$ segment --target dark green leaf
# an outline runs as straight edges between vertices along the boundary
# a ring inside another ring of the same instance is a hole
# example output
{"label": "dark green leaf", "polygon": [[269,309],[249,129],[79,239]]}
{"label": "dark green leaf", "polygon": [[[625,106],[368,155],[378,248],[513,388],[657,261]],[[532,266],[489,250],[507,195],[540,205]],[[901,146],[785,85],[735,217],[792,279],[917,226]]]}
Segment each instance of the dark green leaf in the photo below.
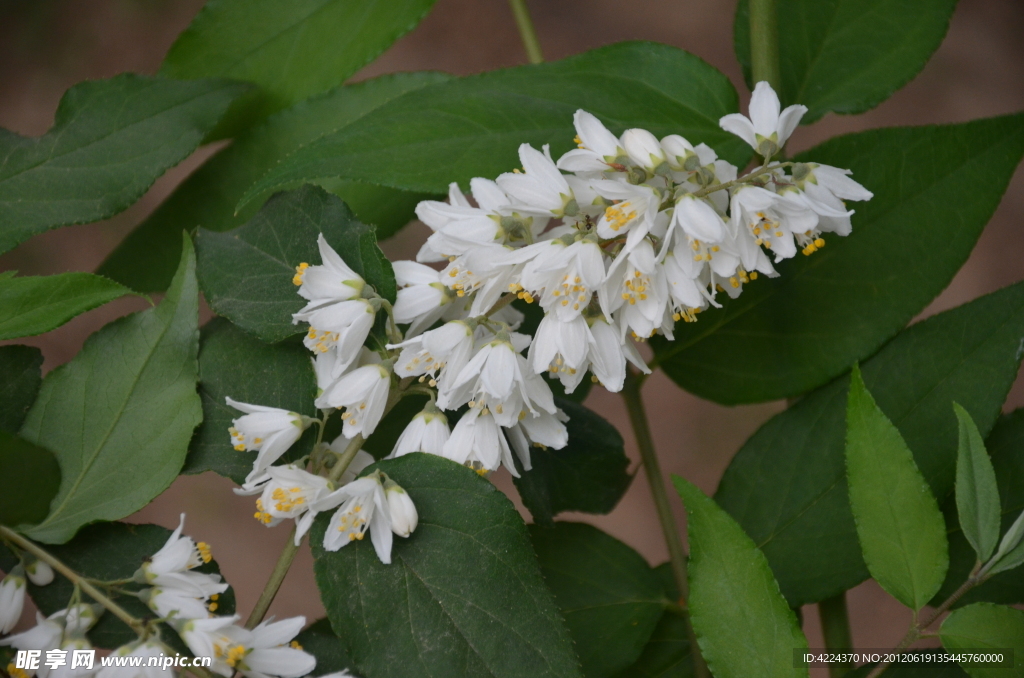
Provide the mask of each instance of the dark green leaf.
{"label": "dark green leaf", "polygon": [[571,635],[585,675],[589,678],[607,678],[637,661],[661,617],[667,602],[658,576],[638,553],[628,546],[592,526],[580,523],[558,522],[551,527],[531,526],[530,533],[546,584],[553,594]]}
{"label": "dark green leaf", "polygon": [[[789,602],[794,606],[817,601],[852,587],[867,577],[848,501],[844,464],[845,409],[849,380],[845,376],[800,399],[795,405],[766,423],[743,447],[727,469],[716,497],[764,551]],[[1018,284],[912,326],[861,366],[866,384],[904,437],[935,496],[945,498],[953,487],[958,432],[950,403],[958,400],[971,414],[983,433],[991,429],[1018,369],[1020,343],[1024,333],[1024,285]]]}
{"label": "dark green leaf", "polygon": [[316,674],[320,676],[349,669],[353,666],[351,661],[346,653],[342,642],[334,633],[327,618],[322,618],[313,623],[299,634],[296,639],[305,651],[314,655],[317,659]]}
{"label": "dark green leaf", "polygon": [[[450,76],[431,72],[419,72],[388,75],[354,85],[341,87],[323,95],[302,102],[273,116],[262,124],[243,133],[184,181],[169,198],[116,248],[97,271],[137,290],[148,292],[166,289],[180,255],[180,230],[199,226],[212,231],[226,231],[241,225],[252,217],[269,194],[264,195],[236,214],[235,207],[245,190],[269,170],[295,150],[368,114],[384,103],[408,91],[445,80]],[[362,222],[376,225],[381,239],[390,236],[413,218],[415,205],[429,195],[351,182],[323,182],[324,187],[344,200]]]}
{"label": "dark green leaf", "polygon": [[88,273],[66,273],[57,275],[10,278],[0,280],[0,340],[36,335],[52,330],[78,315],[122,296],[133,294],[131,290],[109,279]]}
{"label": "dark green leaf", "polygon": [[202,419],[200,400],[196,390],[198,338],[198,291],[195,276],[195,255],[187,237],[181,264],[168,293],[158,307],[118,319],[90,337],[75,359],[47,374],[35,404],[29,412],[21,432],[25,438],[54,452],[61,466],[62,483],[48,518],[25,533],[44,543],[64,543],[83,525],[98,520],[115,520],[137,511],[170,485],[182,467],[192,432]]}
{"label": "dark green leaf", "polygon": [[879,408],[863,381],[859,368],[855,365],[852,375],[847,408],[846,459],[850,503],[865,562],[874,579],[900,602],[916,611],[925,605],[941,586],[948,568],[948,547],[943,519],[937,503],[899,431]]}
{"label": "dark green leaf", "polygon": [[490,483],[468,469],[438,456],[414,453],[376,465],[407,490],[419,513],[419,528],[407,539],[395,538],[391,565],[381,564],[369,539],[351,544],[332,554],[321,547],[329,515],[321,514],[311,535],[317,583],[334,630],[345,645],[357,674],[385,678],[416,678],[446,676],[501,678],[538,678],[581,675],[569,636],[541,576],[524,523],[509,500]]}
{"label": "dark green leaf", "polygon": [[1004,678],[1024,676],[1024,611],[988,603],[976,603],[954,611],[941,623],[940,634],[943,646],[952,653],[963,650],[985,652],[989,650],[1013,650],[1013,668],[989,667],[979,664],[968,664],[962,668],[973,678]]}
{"label": "dark green leaf", "polygon": [[1000,529],[1000,499],[995,473],[980,432],[967,411],[957,404],[953,404],[959,423],[959,441],[956,474],[956,491],[955,496],[961,528],[977,554],[980,561],[987,561],[994,551],[999,539]]}
{"label": "dark green leaf", "polygon": [[691,678],[693,674],[689,645],[687,638],[685,618],[675,611],[665,611],[637,661],[632,665],[618,674],[616,678]]}
{"label": "dark green leaf", "polygon": [[[923,658],[915,661],[903,662],[891,665],[883,674],[884,678],[967,678],[968,674],[955,662],[939,659],[927,659]],[[865,664],[849,673],[845,678],[866,678],[875,664]],[[909,651],[910,653],[928,656],[945,657],[945,651],[940,650],[925,650]]]}
{"label": "dark green leaf", "polygon": [[524,472],[514,481],[524,504],[538,523],[550,525],[554,516],[564,511],[578,511],[605,515],[613,510],[629,486],[632,477],[627,470],[629,461],[625,454],[623,441],[615,427],[584,406],[559,398],[556,403],[570,418],[566,425],[569,436],[569,443],[564,449],[531,448],[532,470]]}
{"label": "dark green leaf", "polygon": [[430,10],[435,0],[360,0],[213,0],[208,2],[167,53],[161,74],[176,78],[195,78],[220,76],[257,83],[261,88],[245,104],[244,111],[237,110],[236,128],[341,84],[375,58],[403,34],[412,29]]}
{"label": "dark green leaf", "polygon": [[[189,474],[213,471],[242,485],[255,460],[255,453],[236,451],[231,444],[228,432],[233,420],[244,414],[226,404],[225,398],[230,397],[236,401],[286,409],[311,417],[318,415],[314,406],[317,387],[309,352],[301,343],[291,342],[268,345],[249,335],[223,318],[216,318],[202,328],[200,339],[199,364],[199,390],[202,401],[203,421],[192,440],[189,453],[182,472]],[[310,452],[316,433],[311,427],[289,453],[290,457],[298,457]]]}
{"label": "dark green leaf", "polygon": [[47,450],[0,429],[0,475],[4,480],[4,490],[0,495],[0,524],[10,526],[39,523],[48,515],[51,501],[57,493],[61,479],[60,468],[54,455]]}
{"label": "dark green leaf", "polygon": [[[727,404],[758,402],[794,396],[821,385],[877,350],[943,290],[966,259],[1000,199],[1024,150],[1024,114],[954,125],[876,130],[835,138],[797,157],[853,170],[853,177],[876,194],[871,201],[857,204],[850,237],[829,239],[827,248],[809,257],[799,256],[779,266],[780,278],[756,280],[737,300],[724,300],[724,308],[703,312],[698,323],[677,325],[675,342],[655,341],[656,361],[677,384],[699,396]],[[951,199],[971,185],[970,199]]]}
{"label": "dark green leaf", "polygon": [[[876,106],[916,76],[943,40],[957,0],[789,0],[778,4],[779,55],[782,78],[781,98],[785,105],[799,103],[809,107],[803,123],[813,122],[829,111],[846,114],[860,113]],[[734,29],[735,49],[747,81],[751,86],[748,0],[739,0]]]}
{"label": "dark green leaf", "polygon": [[0,430],[15,432],[20,429],[25,417],[36,397],[42,382],[41,367],[44,358],[38,348],[21,345],[0,346]]}
{"label": "dark green leaf", "polygon": [[740,526],[720,507],[695,486],[679,476],[673,476],[673,481],[686,507],[688,520],[690,597],[688,602],[693,626],[701,652],[711,672],[717,676],[757,676],[761,678],[808,676],[807,668],[793,669],[793,649],[807,648],[807,642],[798,624],[796,616],[783,597],[766,558]]}
{"label": "dark green leaf", "polygon": [[80,83],[67,91],[56,110],[54,127],[42,138],[25,138],[0,128],[0,252],[4,252],[32,236],[55,227],[92,222],[112,216],[135,202],[160,175],[189,155],[221,117],[230,103],[246,89],[244,85],[223,80],[175,81],[124,73],[111,79]]}
{"label": "dark green leaf", "polygon": [[[103,581],[110,581],[130,578],[144,562],[164,545],[171,533],[168,529],[156,525],[113,522],[87,526],[71,541],[63,545],[47,547],[47,551],[82,576]],[[73,585],[58,573],[51,584],[41,587],[29,583],[29,594],[43,614],[48,615],[67,607],[72,595]],[[88,634],[95,646],[112,649],[136,639],[136,634],[125,624],[107,611]],[[131,596],[113,594],[113,599],[128,612],[138,619],[152,619],[157,616],[142,602]],[[235,591],[230,588],[217,599],[217,614],[231,615],[235,610]],[[180,652],[188,652],[177,640],[177,634],[166,626],[161,626],[161,637]],[[8,570],[14,559],[9,551],[0,548],[0,568]],[[214,560],[194,570],[203,573],[220,573],[219,567]],[[190,523],[186,523],[185,534],[195,536],[190,527]],[[83,594],[83,600],[88,601],[87,595]]]}
{"label": "dark green leaf", "polygon": [[384,297],[395,302],[396,286],[391,265],[377,246],[373,227],[358,222],[340,199],[315,186],[304,187],[274,196],[246,225],[226,233],[218,233],[200,229],[197,239],[200,284],[210,306],[219,314],[265,341],[274,342],[305,332],[305,326],[294,325],[291,316],[306,304],[292,281],[297,265],[304,262],[315,265],[320,263],[317,241],[320,232],[354,271],[358,273]]}
{"label": "dark green leaf", "polygon": [[359,180],[409,190],[443,193],[451,181],[466,182],[475,176],[492,178],[519,165],[517,150],[522,142],[538,147],[549,142],[554,157],[570,149],[575,132],[572,123],[574,111],[584,107],[617,133],[628,127],[644,127],[659,136],[679,133],[695,144],[705,142],[734,164],[744,165],[750,157],[750,148],[718,127],[719,118],[738,109],[736,92],[725,76],[695,56],[665,45],[633,42],[607,46],[557,62],[506,69],[442,83],[404,95],[365,118],[296,152],[248,191],[242,202],[282,185],[331,177]]}

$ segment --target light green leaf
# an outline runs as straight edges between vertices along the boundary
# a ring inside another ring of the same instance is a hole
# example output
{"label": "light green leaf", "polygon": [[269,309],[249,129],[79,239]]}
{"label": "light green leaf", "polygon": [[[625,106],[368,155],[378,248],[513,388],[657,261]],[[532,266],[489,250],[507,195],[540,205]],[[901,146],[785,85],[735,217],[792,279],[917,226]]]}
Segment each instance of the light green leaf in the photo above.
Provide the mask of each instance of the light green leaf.
{"label": "light green leaf", "polygon": [[572,122],[575,111],[582,107],[597,116],[617,134],[629,127],[644,127],[659,136],[679,133],[695,144],[705,142],[734,164],[744,165],[750,157],[750,148],[718,127],[720,117],[738,110],[737,94],[725,76],[695,56],[665,45],[633,42],[608,46],[555,62],[506,69],[453,80],[407,94],[381,107],[376,113],[308,145],[291,155],[245,194],[242,205],[271,189],[299,181],[317,181],[331,177],[362,181],[409,190],[444,193],[452,180],[464,183],[477,176],[491,178],[520,165],[516,150],[524,142],[538,147],[550,143],[554,158],[573,147],[575,132]]}
{"label": "light green leaf", "polygon": [[62,482],[48,517],[25,534],[44,543],[65,543],[85,524],[99,520],[115,520],[139,510],[170,485],[181,469],[192,433],[201,420],[200,400],[196,390],[198,338],[198,291],[195,276],[195,255],[189,242],[174,280],[160,306],[113,321],[88,339],[78,356],[48,374],[20,432],[23,437],[54,452],[61,466]]}
{"label": "light green leaf", "polygon": [[547,448],[531,448],[532,470],[522,472],[521,477],[513,479],[524,503],[537,523],[551,524],[554,516],[565,511],[578,511],[597,514],[606,514],[612,511],[630,485],[632,477],[628,472],[629,461],[625,454],[623,441],[615,427],[589,409],[573,402],[558,398],[555,403],[571,418],[566,425],[569,437],[567,446],[558,450]]}
{"label": "light green leaf", "polygon": [[92,222],[112,216],[134,203],[160,175],[189,155],[223,115],[229,104],[247,89],[245,85],[224,80],[174,81],[125,73],[107,80],[82,82],[67,91],[58,107],[53,128],[41,138],[26,138],[0,128],[0,252],[5,252],[32,236],[55,227]]}
{"label": "light green leaf", "polygon": [[377,246],[374,229],[357,221],[341,200],[316,186],[306,186],[296,190],[276,195],[246,225],[224,234],[200,229],[197,239],[200,284],[212,309],[266,342],[275,342],[306,331],[306,327],[293,324],[291,316],[306,304],[292,281],[299,263],[320,264],[317,240],[320,233],[354,271],[362,276],[381,296],[395,302],[396,286],[391,264]]}
{"label": "light green leaf", "polygon": [[[758,278],[735,300],[723,299],[723,308],[701,312],[698,323],[678,323],[674,342],[654,341],[655,360],[676,383],[696,395],[726,404],[766,401],[799,395],[844,372],[854,362],[873,354],[941,292],[964,263],[1001,197],[1024,151],[1024,113],[956,125],[875,130],[834,138],[796,158],[852,169],[854,178],[876,194],[872,200],[854,205],[853,233],[847,238],[827,237],[827,248],[810,256],[799,256],[778,266],[780,278]],[[950,199],[966,185],[971,186],[970,199]]]}
{"label": "light green leaf", "polygon": [[[946,33],[957,0],[789,0],[778,4],[779,55],[782,84],[780,95],[784,105],[802,104],[810,108],[802,121],[806,124],[815,121],[830,111],[846,114],[861,113],[879,104],[917,75],[941,43]],[[747,81],[751,85],[748,0],[739,0],[734,27],[735,49]]]}
{"label": "light green leaf", "polygon": [[700,650],[711,672],[720,678],[754,676],[761,678],[791,678],[808,675],[807,668],[793,668],[793,650],[807,648],[807,642],[794,614],[779,591],[779,587],[764,555],[740,526],[720,507],[695,486],[679,476],[673,476],[673,482],[685,505],[688,519],[690,596],[688,605]]}
{"label": "light green leaf", "polygon": [[[106,581],[130,578],[145,560],[150,557],[164,545],[171,534],[170,530],[156,525],[113,522],[87,526],[67,544],[47,547],[47,551],[84,577]],[[73,591],[71,582],[58,574],[52,583],[41,587],[29,583],[29,595],[45,616],[67,607]],[[136,639],[136,634],[125,624],[107,611],[87,635],[97,647],[113,649]],[[153,619],[157,616],[143,603],[133,596],[121,595],[111,592],[114,601],[135,617],[144,620]],[[230,588],[217,599],[217,615],[231,615],[235,610],[235,591]],[[160,625],[161,637],[182,653],[190,654],[169,627]],[[0,547],[0,568],[7,570],[14,561],[13,554]],[[220,569],[215,560],[197,567],[195,571],[203,573],[219,573]],[[197,524],[190,519],[186,524],[184,533],[202,542],[202,535],[194,531]],[[83,593],[83,601],[88,601],[89,597]]]}
{"label": "light green leaf", "polygon": [[[845,411],[849,380],[844,376],[810,394],[768,422],[748,440],[727,468],[715,498],[743,527],[765,553],[791,606],[797,606],[830,597],[863,581],[867,576],[849,504],[844,465]],[[1024,334],[1024,285],[1017,284],[911,326],[861,366],[865,382],[915,454],[915,460],[937,497],[946,497],[953,488],[958,437],[957,424],[949,405],[956,399],[970,412],[983,434],[992,428],[1020,364],[1019,346]]]}
{"label": "light green leaf", "polygon": [[233,111],[237,117],[233,126],[237,129],[276,111],[341,84],[374,59],[402,35],[412,29],[432,8],[433,0],[210,0],[169,50],[161,71],[162,75],[186,79],[220,76],[257,83],[261,89]]}
{"label": "light green leaf", "polygon": [[[300,342],[288,342],[272,345],[265,344],[222,318],[216,318],[203,327],[200,336],[199,365],[199,391],[202,399],[203,421],[192,440],[183,473],[191,474],[213,471],[242,485],[255,460],[255,452],[238,452],[231,444],[228,429],[242,413],[226,404],[225,396],[237,401],[285,409],[312,417],[318,416],[313,403],[316,396],[316,383],[308,350]],[[310,452],[315,439],[315,430],[312,426],[288,454],[288,458],[297,458]]]}
{"label": "light green leaf", "polygon": [[1003,537],[996,552],[991,561],[992,565],[985,571],[989,574],[993,575],[1014,569],[1024,563],[1024,512],[1022,512],[1012,524]]}
{"label": "light green leaf", "polygon": [[[158,209],[130,233],[99,268],[98,272],[137,290],[151,292],[166,289],[180,256],[180,230],[200,227],[212,231],[226,231],[243,224],[255,214],[269,193],[235,213],[235,206],[247,188],[296,149],[364,117],[386,102],[414,89],[446,80],[449,76],[433,72],[396,73],[340,88],[299,103],[241,134],[187,178]],[[389,237],[413,218],[415,205],[429,195],[358,183],[334,181],[321,184],[329,191],[341,197],[362,222],[375,225],[379,238]]]}
{"label": "light green leaf", "polygon": [[[1000,502],[1001,534],[1006,534],[1024,510],[1024,408],[1000,417],[985,442],[997,479]],[[950,568],[945,583],[931,603],[937,605],[947,598],[966,580],[977,561],[977,555],[964,535],[959,522],[955,498],[950,495],[943,506],[950,545]],[[1024,603],[1024,580],[1019,571],[1003,571],[967,592],[956,604],[961,605],[981,601],[1005,604]]]}
{"label": "light green leaf", "polygon": [[967,651],[1012,650],[1013,660],[1012,668],[1004,664],[999,667],[981,664],[964,664],[963,668],[973,678],[1019,678],[1024,675],[1024,611],[988,603],[977,603],[954,611],[943,622],[940,629],[940,636],[943,646],[950,652]]}
{"label": "light green leaf", "polygon": [[982,437],[969,413],[958,404],[953,404],[959,424],[959,441],[956,478],[956,501],[960,524],[966,537],[978,555],[978,559],[983,562],[991,556],[999,539],[1000,515],[1000,499],[995,473]]}
{"label": "light green leaf", "polygon": [[639,554],[627,545],[591,526],[580,523],[559,522],[550,527],[531,526],[530,533],[546,584],[553,594],[574,642],[586,678],[606,678],[629,666],[638,659],[662,616],[667,602],[659,577]]}
{"label": "light green leaf", "polygon": [[37,348],[21,345],[0,346],[0,430],[14,432],[20,429],[26,415],[37,395],[42,382],[41,368],[43,360],[42,352]]}
{"label": "light green leaf", "polygon": [[109,279],[88,273],[66,273],[57,275],[10,278],[0,280],[0,340],[36,335],[52,330],[78,315],[122,296],[134,294],[131,290]]}
{"label": "light green leaf", "polygon": [[379,678],[435,678],[443,675],[470,678],[544,678],[581,676],[569,636],[541,576],[525,525],[510,501],[488,481],[468,469],[438,456],[416,453],[375,465],[406,489],[419,512],[419,526],[408,539],[395,538],[390,565],[381,564],[369,539],[352,543],[332,553],[321,547],[329,515],[321,513],[311,533],[316,579],[331,624],[353,662],[354,673]]}
{"label": "light green leaf", "polygon": [[0,475],[4,480],[4,490],[0,495],[0,524],[13,527],[25,524],[33,524],[42,521],[48,514],[51,501],[57,493],[61,479],[61,472],[56,459],[51,452],[0,429]]}
{"label": "light green leaf", "polygon": [[847,408],[846,462],[850,502],[865,562],[872,575],[885,590],[905,605],[917,611],[927,603],[941,586],[948,568],[948,547],[943,520],[936,501],[899,431],[879,408],[864,384],[859,367],[854,366]]}

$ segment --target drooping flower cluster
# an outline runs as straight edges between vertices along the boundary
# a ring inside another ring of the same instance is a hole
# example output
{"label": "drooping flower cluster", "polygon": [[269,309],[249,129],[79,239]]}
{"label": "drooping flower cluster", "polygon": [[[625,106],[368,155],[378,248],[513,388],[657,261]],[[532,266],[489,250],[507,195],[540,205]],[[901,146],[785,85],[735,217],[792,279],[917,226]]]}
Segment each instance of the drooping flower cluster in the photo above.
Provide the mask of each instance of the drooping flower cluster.
{"label": "drooping flower cluster", "polygon": [[[393,307],[320,235],[320,264],[300,263],[292,280],[306,304],[292,319],[309,325],[303,342],[313,355],[322,421],[274,408],[227,401],[244,413],[229,431],[237,449],[258,452],[242,493],[259,494],[256,517],[268,525],[295,518],[297,541],[309,528],[317,513],[335,509],[323,544],[333,550],[362,537],[368,528],[381,559],[389,563],[392,532],[406,536],[416,525],[416,510],[405,491],[387,491],[394,483],[379,472],[339,486],[313,453],[308,465],[274,465],[314,421],[321,427],[332,412],[340,412],[344,436],[327,449],[357,470],[369,463],[341,451],[371,435],[397,399],[412,393],[428,394],[430,403],[406,425],[389,456],[425,451],[466,465],[483,474],[504,466],[514,475],[531,468],[531,447],[562,448],[568,443],[565,414],[557,407],[547,376],[571,394],[587,374],[613,392],[623,388],[628,364],[649,372],[636,344],[658,334],[672,340],[676,322],[694,322],[700,312],[738,294],[760,275],[777,277],[775,265],[799,252],[808,256],[825,246],[824,234],[848,235],[851,213],[844,201],[869,199],[872,194],[848,177],[850,171],[819,164],[773,161],[806,111],[801,105],[781,110],[778,98],[766,82],[757,84],[748,117],[736,114],[723,117],[720,126],[748,141],[764,162],[744,175],[708,147],[673,134],[660,139],[640,128],[615,136],[594,116],[580,109],[574,117],[577,147],[555,160],[547,148],[519,147],[521,168],[493,179],[473,178],[468,198],[457,184],[451,184],[447,202],[428,200],[417,205],[417,216],[433,230],[414,261],[393,262],[398,291]],[[517,299],[538,306],[542,315],[531,336],[522,332],[524,314],[509,304]],[[386,313],[386,329],[377,319]]]}

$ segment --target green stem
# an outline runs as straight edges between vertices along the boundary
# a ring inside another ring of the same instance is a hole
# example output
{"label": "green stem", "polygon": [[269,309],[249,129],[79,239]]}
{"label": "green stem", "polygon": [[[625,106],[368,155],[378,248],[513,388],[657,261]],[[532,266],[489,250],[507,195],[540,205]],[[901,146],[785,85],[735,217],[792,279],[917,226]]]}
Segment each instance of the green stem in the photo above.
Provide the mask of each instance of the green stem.
{"label": "green stem", "polygon": [[69,568],[62,562],[35,544],[16,532],[4,526],[0,526],[0,534],[4,539],[13,543],[46,564],[66,578],[128,626],[143,639],[148,636],[148,628],[145,622],[136,618],[129,613],[100,591],[88,581]]}
{"label": "green stem", "polygon": [[781,87],[777,9],[777,0],[750,0],[749,5],[750,36],[751,44],[751,66],[753,82],[767,81],[775,91],[779,92]]}
{"label": "green stem", "polygon": [[246,628],[251,629],[262,621],[280,588],[298,551],[298,546],[295,542],[295,533],[297,528],[294,524],[289,534],[287,542],[280,556],[276,565],[246,623]]}
{"label": "green stem", "polygon": [[513,12],[528,59],[531,64],[538,64],[543,63],[544,59],[533,23],[526,5],[525,0],[509,0],[510,5]]}
{"label": "green stem", "polygon": [[[687,564],[682,542],[674,517],[655,449],[641,394],[642,376],[630,367],[621,394],[627,407],[629,416],[669,553],[671,567],[676,585],[681,594],[683,606],[687,605],[689,598]],[[686,627],[694,665],[695,678],[707,678],[709,673],[699,650],[691,623],[687,616]]]}
{"label": "green stem", "polygon": [[[829,651],[839,653],[849,652],[853,647],[845,591],[835,596],[823,600],[818,603],[819,613],[825,646]],[[830,678],[839,678],[853,669],[853,664],[849,662],[829,664],[829,672]]]}

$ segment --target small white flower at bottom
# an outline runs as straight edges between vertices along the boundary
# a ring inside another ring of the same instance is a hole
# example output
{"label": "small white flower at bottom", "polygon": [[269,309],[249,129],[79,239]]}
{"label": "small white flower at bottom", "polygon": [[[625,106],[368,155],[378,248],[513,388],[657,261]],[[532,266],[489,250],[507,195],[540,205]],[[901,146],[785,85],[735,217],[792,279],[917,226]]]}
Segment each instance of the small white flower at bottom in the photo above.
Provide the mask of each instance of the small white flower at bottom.
{"label": "small white flower at bottom", "polygon": [[195,656],[207,656],[213,658],[212,672],[225,676],[231,676],[236,670],[249,678],[298,678],[307,674],[315,668],[316,658],[305,652],[292,640],[305,625],[305,618],[301,616],[287,619],[277,622],[265,621],[250,631],[234,624],[240,618],[236,616],[192,620],[180,625],[179,633]]}
{"label": "small white flower at bottom", "polygon": [[442,455],[444,445],[450,437],[450,431],[447,418],[441,410],[432,402],[428,402],[422,411],[415,415],[399,437],[391,453],[387,458],[396,458],[412,452],[424,452],[437,455]]}
{"label": "small white flower at bottom", "polygon": [[16,626],[22,614],[26,593],[27,586],[24,567],[19,563],[6,575],[0,585],[0,633],[5,634]]}
{"label": "small white flower at bottom", "polygon": [[352,482],[338,490],[337,494],[344,502],[331,517],[324,536],[323,547],[329,551],[336,551],[353,541],[362,540],[368,530],[377,555],[384,564],[391,564],[392,535],[390,511],[383,487],[379,471]]}

